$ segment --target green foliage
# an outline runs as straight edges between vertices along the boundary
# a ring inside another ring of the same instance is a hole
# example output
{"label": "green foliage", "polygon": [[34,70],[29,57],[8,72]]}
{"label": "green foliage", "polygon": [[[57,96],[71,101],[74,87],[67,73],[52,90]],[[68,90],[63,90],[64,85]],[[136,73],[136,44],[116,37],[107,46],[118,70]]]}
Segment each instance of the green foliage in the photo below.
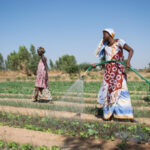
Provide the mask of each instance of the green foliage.
{"label": "green foliage", "polygon": [[21,46],[19,47],[18,56],[21,63],[24,62],[28,61],[30,57],[30,55],[26,47],[25,46]]}
{"label": "green foliage", "polygon": [[11,54],[7,56],[6,64],[6,68],[10,70],[16,71],[17,70],[23,70],[27,75],[31,75],[33,73],[35,76],[36,72],[38,63],[40,59],[40,58],[36,52],[35,48],[32,44],[30,47],[30,51],[29,52],[25,46],[20,46],[19,49],[18,53],[14,51],[15,52],[9,53]]}
{"label": "green foliage", "polygon": [[111,125],[107,124],[102,125],[105,127],[103,128],[110,128],[110,126]]}
{"label": "green foliage", "polygon": [[[34,45],[32,45],[31,44],[29,52],[28,49],[24,46],[20,46],[19,49],[18,53],[15,51],[11,53],[7,57],[6,64],[6,68],[10,70],[16,71],[17,70],[22,70],[28,75],[32,75],[32,74],[36,75],[36,71],[37,69],[38,63],[40,59],[39,55],[36,52]],[[83,63],[79,65],[77,63],[75,56],[71,55],[64,55],[60,57],[59,58],[54,64],[53,62],[50,58],[49,63],[51,71],[52,70],[57,69],[55,70],[60,70],[70,74],[75,74],[80,72],[81,71],[85,71],[91,65],[88,63]],[[2,65],[3,64],[4,64],[3,56],[2,58],[0,54],[0,70]]]}
{"label": "green foliage", "polygon": [[131,125],[133,126],[129,126],[127,129],[130,131],[135,131],[137,127],[135,126],[137,125]]}
{"label": "green foliage", "polygon": [[30,54],[25,46],[20,46],[19,49],[18,53],[19,61],[19,66],[20,70],[22,70],[26,73],[28,74],[28,70],[27,66],[29,62],[30,58]]}
{"label": "green foliage", "polygon": [[20,150],[33,150],[33,146],[29,144],[24,144],[20,146]]}
{"label": "green foliage", "polygon": [[50,69],[52,70],[56,68],[56,67],[51,59],[49,61]]}
{"label": "green foliage", "polygon": [[2,54],[0,52],[0,70],[3,70],[4,68],[4,60]]}
{"label": "green foliage", "polygon": [[14,71],[19,70],[20,64],[19,65],[20,60],[19,62],[19,57],[17,53],[15,51],[11,53],[9,53],[11,54],[7,56],[6,67],[6,68]]}
{"label": "green foliage", "polygon": [[35,150],[48,150],[47,146],[42,145],[42,146],[37,147]]}
{"label": "green foliage", "polygon": [[85,138],[89,137],[88,136],[86,132],[80,132],[80,136]]}
{"label": "green foliage", "polygon": [[32,56],[36,54],[35,46],[31,44],[30,48],[30,52]]}
{"label": "green foliage", "polygon": [[88,135],[91,136],[99,134],[97,133],[99,132],[93,129],[88,129]]}
{"label": "green foliage", "polygon": [[6,141],[0,140],[0,150],[6,149],[4,150],[8,149],[6,150],[60,150],[60,147],[56,146],[53,146],[50,148],[44,145],[38,146],[34,146],[30,144],[21,144],[21,145],[17,143],[12,141],[7,143]]}
{"label": "green foliage", "polygon": [[113,137],[112,135],[110,138],[111,141],[114,141],[115,139],[114,135]]}
{"label": "green foliage", "polygon": [[35,48],[32,44],[30,47],[30,58],[27,64],[27,71],[29,76],[30,74],[30,72],[34,74],[35,76],[36,74],[37,67],[40,59],[40,58],[38,54],[36,54]]}
{"label": "green foliage", "polygon": [[61,56],[56,62],[56,65],[57,69],[64,70],[66,70],[64,69],[68,66],[76,65],[76,60],[74,56],[67,55],[63,55],[65,56]]}
{"label": "green foliage", "polygon": [[79,68],[76,62],[76,60],[74,56],[66,55],[65,55],[61,57],[56,61],[56,69],[58,69],[70,74],[75,73],[79,73]]}
{"label": "green foliage", "polygon": [[79,66],[77,65],[73,65],[65,67],[65,70],[64,71],[70,74],[77,73],[79,73]]}
{"label": "green foliage", "polygon": [[[0,115],[0,119],[5,123],[2,125],[6,126],[4,125],[12,126],[20,128],[26,128],[27,124],[29,127],[28,123],[33,125],[31,126],[35,128],[30,128],[31,129],[36,131],[37,126],[42,126],[43,130],[41,131],[46,132],[50,132],[56,134],[61,134],[75,136],[87,138],[91,137],[95,137],[97,139],[100,137],[113,141],[118,137],[122,139],[123,144],[125,144],[129,138],[134,137],[136,134],[136,137],[140,138],[141,141],[149,141],[150,139],[150,129],[148,126],[142,125],[129,125],[131,124],[122,125],[122,123],[108,123],[108,124],[101,122],[95,122],[91,121],[89,122],[85,121],[73,120],[73,121],[69,119],[52,117],[53,116],[43,117],[46,119],[42,119],[44,118],[39,116],[34,116],[30,117],[30,120],[28,120],[28,116],[12,114],[15,117],[11,117],[14,119],[9,119],[9,114],[1,111]],[[30,147],[31,145],[26,144],[21,146],[22,150],[31,149]],[[10,145],[9,143],[9,147],[14,147],[14,150],[16,147],[16,143],[15,145],[12,141]],[[41,147],[37,147],[37,150],[43,149],[43,150],[47,147],[43,146],[39,146]],[[0,141],[0,146],[2,147],[6,144],[2,141]],[[115,135],[115,133],[119,133],[119,136]],[[43,120],[44,122],[40,121]],[[47,122],[44,121],[47,120]]]}
{"label": "green foliage", "polygon": [[15,142],[9,142],[8,144],[8,148],[12,150],[18,150],[18,144]]}
{"label": "green foliage", "polygon": [[53,146],[49,149],[52,150],[60,150],[60,147],[56,146]]}
{"label": "green foliage", "polygon": [[1,139],[0,141],[0,148],[3,148],[4,147],[4,143]]}
{"label": "green foliage", "polygon": [[86,71],[89,67],[91,64],[87,63],[83,63],[79,64],[79,69],[82,71]]}

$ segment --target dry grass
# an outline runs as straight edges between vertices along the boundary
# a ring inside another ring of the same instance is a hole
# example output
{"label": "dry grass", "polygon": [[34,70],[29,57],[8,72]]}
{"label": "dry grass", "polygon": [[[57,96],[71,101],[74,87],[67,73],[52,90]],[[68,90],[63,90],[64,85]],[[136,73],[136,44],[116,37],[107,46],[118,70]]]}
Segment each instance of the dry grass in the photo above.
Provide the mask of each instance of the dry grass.
{"label": "dry grass", "polygon": [[[35,78],[35,76],[33,75],[29,77],[27,77],[27,76],[24,72],[18,71],[0,71],[0,81],[12,81],[25,80],[29,81],[27,80],[34,80]],[[55,70],[53,71],[49,71],[49,77],[50,81],[70,81],[78,79],[78,77],[81,75],[71,75],[70,77],[70,75],[63,72],[61,71]],[[101,71],[90,71],[85,78],[85,81],[102,81],[104,76],[104,72],[103,70]],[[133,72],[128,72],[128,81],[143,81]],[[149,80],[150,80],[150,72],[142,71],[138,73],[140,73],[140,74]],[[82,75],[82,72],[81,73]]]}

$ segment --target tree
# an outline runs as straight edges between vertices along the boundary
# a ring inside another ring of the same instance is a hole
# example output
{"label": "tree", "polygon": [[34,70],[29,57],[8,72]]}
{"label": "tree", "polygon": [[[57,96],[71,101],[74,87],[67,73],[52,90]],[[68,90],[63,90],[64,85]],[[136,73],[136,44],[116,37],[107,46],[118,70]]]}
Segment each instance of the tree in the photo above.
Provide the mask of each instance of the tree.
{"label": "tree", "polygon": [[3,70],[4,68],[4,60],[2,54],[0,52],[0,70]]}
{"label": "tree", "polygon": [[88,63],[82,63],[80,64],[79,65],[79,69],[83,71],[86,71],[89,67],[90,66],[92,65]]}
{"label": "tree", "polygon": [[56,68],[62,70],[66,71],[65,70],[65,68],[69,66],[76,65],[76,60],[74,56],[66,55],[62,56],[59,58],[60,59],[56,61]]}
{"label": "tree", "polygon": [[27,65],[27,74],[30,75],[30,72],[34,74],[35,76],[36,74],[37,67],[40,59],[40,58],[38,54],[36,54],[36,51],[34,46],[32,44],[30,47],[30,54],[29,52],[30,57],[28,62]]}
{"label": "tree", "polygon": [[52,60],[50,58],[49,62],[51,70],[55,69],[55,65],[54,65]]}
{"label": "tree", "polygon": [[65,68],[65,72],[70,73],[68,74],[79,73],[80,72],[79,65],[71,65]]}
{"label": "tree", "polygon": [[23,70],[27,75],[36,74],[36,72],[39,60],[40,60],[40,58],[36,52],[34,45],[31,45],[30,47],[30,51],[28,51],[28,50],[25,46],[21,46],[20,45],[19,50],[17,54],[15,51],[11,53],[7,57],[6,64],[6,68],[12,70]]}
{"label": "tree", "polygon": [[20,46],[19,49],[18,53],[20,68],[20,70],[23,70],[24,72],[28,72],[27,67],[27,65],[30,59],[30,55],[26,47],[24,46]]}
{"label": "tree", "polygon": [[17,71],[15,70],[19,70],[19,66],[20,67],[18,54],[14,51],[15,52],[9,53],[11,54],[7,56],[6,64],[6,68],[12,70]]}
{"label": "tree", "polygon": [[35,46],[31,44],[30,48],[30,52],[32,56],[36,54]]}
{"label": "tree", "polygon": [[69,56],[71,55],[66,55],[62,56],[57,60],[55,64],[56,64],[56,69],[57,69],[61,70],[70,74],[71,73],[78,73],[79,72],[79,68],[76,61],[75,57],[73,55]]}
{"label": "tree", "polygon": [[29,60],[30,55],[26,47],[24,46],[20,46],[19,49],[18,53],[19,59],[20,61],[24,61]]}

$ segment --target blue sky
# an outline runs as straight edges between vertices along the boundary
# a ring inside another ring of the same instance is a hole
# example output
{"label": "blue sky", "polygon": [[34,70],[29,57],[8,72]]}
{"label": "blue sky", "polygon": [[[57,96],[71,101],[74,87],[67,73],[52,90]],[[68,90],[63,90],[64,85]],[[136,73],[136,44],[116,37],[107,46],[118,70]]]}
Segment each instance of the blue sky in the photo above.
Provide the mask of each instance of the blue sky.
{"label": "blue sky", "polygon": [[[54,61],[64,54],[68,54],[73,55],[76,57],[78,63],[87,62],[91,63],[100,62],[94,55],[95,50],[98,44],[102,37],[102,30],[107,27],[115,29],[116,34],[116,38],[121,38],[125,40],[134,50],[134,55],[131,63],[134,68],[142,68],[147,66],[150,61],[150,0],[106,0],[108,1],[103,0],[0,0],[0,53],[6,58],[8,54],[14,50],[18,51],[18,46],[25,45],[28,49],[32,43],[36,47],[41,46],[45,47],[46,51],[46,57]],[[127,57],[127,52],[125,52],[125,56]]]}

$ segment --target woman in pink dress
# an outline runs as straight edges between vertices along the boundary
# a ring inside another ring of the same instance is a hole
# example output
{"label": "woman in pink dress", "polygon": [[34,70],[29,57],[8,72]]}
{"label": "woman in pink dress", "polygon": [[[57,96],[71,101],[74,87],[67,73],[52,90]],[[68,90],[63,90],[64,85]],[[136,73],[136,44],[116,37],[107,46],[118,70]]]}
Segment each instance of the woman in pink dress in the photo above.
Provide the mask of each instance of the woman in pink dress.
{"label": "woman in pink dress", "polygon": [[[48,87],[49,89],[48,84],[48,69],[47,60],[45,56],[44,57],[45,49],[43,47],[39,47],[37,50],[38,55],[41,57],[41,58],[38,65],[36,78],[35,85],[35,91],[34,98],[34,102],[37,102],[39,98],[39,94],[44,95],[47,100],[51,100],[50,91],[49,93]],[[46,92],[44,91],[47,90]]]}

